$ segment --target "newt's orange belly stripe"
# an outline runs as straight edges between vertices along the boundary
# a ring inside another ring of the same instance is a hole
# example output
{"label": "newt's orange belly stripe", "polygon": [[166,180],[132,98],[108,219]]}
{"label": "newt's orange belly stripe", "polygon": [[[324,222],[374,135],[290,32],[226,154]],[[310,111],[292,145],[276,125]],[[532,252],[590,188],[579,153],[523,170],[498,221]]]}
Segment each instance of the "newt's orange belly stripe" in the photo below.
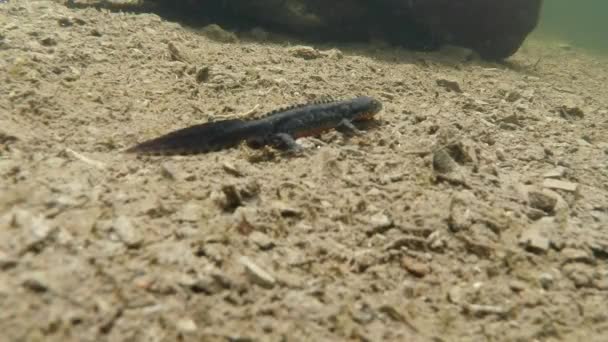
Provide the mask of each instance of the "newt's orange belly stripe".
{"label": "newt's orange belly stripe", "polygon": [[318,135],[322,133],[331,129],[333,128],[331,127],[315,127],[317,128],[312,128],[308,130],[304,130],[298,131],[293,134],[294,139],[298,139],[299,138],[313,136]]}
{"label": "newt's orange belly stripe", "polygon": [[355,118],[354,117],[354,121],[359,121],[370,120],[374,118],[375,114],[370,112],[366,113],[364,113],[360,115]]}
{"label": "newt's orange belly stripe", "polygon": [[[336,127],[333,125],[328,125],[326,126],[316,127],[308,129],[299,130],[293,134],[293,138],[296,139],[304,137],[315,136],[332,129]],[[354,121],[361,121],[370,120],[374,118],[374,113],[363,113],[355,118]]]}

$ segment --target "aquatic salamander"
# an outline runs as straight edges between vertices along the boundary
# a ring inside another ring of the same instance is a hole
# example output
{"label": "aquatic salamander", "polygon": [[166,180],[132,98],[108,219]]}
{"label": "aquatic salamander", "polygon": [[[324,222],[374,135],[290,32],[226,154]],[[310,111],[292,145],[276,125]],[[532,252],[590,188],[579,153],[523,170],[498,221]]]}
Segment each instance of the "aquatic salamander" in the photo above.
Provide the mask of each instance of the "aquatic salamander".
{"label": "aquatic salamander", "polygon": [[233,119],[213,121],[184,128],[141,143],[130,148],[125,152],[153,155],[183,155],[205,153],[237,146],[244,141],[252,148],[259,148],[266,145],[294,151],[301,150],[301,146],[294,141],[299,138],[316,135],[328,130],[333,129],[354,133],[359,133],[353,122],[370,120],[383,109],[381,102],[371,97],[365,96],[361,96],[344,100],[323,100],[277,109],[255,120]]}

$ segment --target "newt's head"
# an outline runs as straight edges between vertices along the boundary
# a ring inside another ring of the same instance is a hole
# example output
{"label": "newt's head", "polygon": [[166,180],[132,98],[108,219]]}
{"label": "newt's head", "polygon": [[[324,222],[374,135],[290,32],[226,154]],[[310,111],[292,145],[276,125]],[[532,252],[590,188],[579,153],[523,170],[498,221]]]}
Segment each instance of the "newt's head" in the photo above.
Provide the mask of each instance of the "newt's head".
{"label": "newt's head", "polygon": [[357,121],[366,120],[372,119],[374,115],[381,111],[383,107],[381,102],[371,97],[365,96],[361,96],[352,100],[351,105],[353,110],[352,113],[357,113],[353,120]]}

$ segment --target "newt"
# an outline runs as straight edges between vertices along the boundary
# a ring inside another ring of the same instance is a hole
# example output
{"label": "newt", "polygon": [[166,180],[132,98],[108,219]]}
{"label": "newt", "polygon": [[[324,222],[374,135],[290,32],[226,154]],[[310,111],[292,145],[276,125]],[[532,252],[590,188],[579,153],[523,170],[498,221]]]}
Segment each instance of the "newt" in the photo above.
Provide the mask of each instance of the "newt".
{"label": "newt", "polygon": [[251,120],[241,119],[232,119],[213,121],[188,127],[171,132],[159,137],[142,142],[126,150],[127,153],[133,153],[153,155],[184,155],[205,153],[233,147],[245,142],[250,148],[259,148],[267,145],[292,151],[300,151],[301,147],[295,140],[299,138],[317,135],[331,129],[358,134],[362,133],[352,124],[360,121],[371,120],[383,107],[381,102],[371,97],[365,96],[359,96],[354,98],[342,100],[327,99],[285,107],[271,111],[260,118]]}

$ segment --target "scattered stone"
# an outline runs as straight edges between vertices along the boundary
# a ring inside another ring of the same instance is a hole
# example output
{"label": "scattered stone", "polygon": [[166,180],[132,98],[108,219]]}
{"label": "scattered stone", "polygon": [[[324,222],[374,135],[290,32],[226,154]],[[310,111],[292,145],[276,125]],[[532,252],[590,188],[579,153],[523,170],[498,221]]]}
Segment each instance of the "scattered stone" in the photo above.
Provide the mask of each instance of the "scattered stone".
{"label": "scattered stone", "polygon": [[577,262],[589,264],[593,264],[594,260],[590,254],[586,251],[581,249],[569,248],[564,248],[561,253],[565,259],[564,262],[567,263],[575,263]]}
{"label": "scattered stone", "polygon": [[565,167],[559,166],[554,169],[547,172],[542,176],[545,178],[560,178],[564,176],[566,171]]}
{"label": "scattered stone", "polygon": [[19,138],[7,132],[0,129],[0,144],[3,145],[8,145],[15,142],[19,140]]}
{"label": "scattered stone", "polygon": [[192,319],[188,318],[185,318],[181,319],[176,322],[176,329],[184,333],[190,333],[195,332],[198,328],[196,324]]}
{"label": "scattered stone", "polygon": [[368,231],[368,235],[381,234],[385,232],[389,229],[394,226],[393,220],[386,214],[382,212],[379,212],[374,215],[370,217],[369,222],[370,227]]}
{"label": "scattered stone", "polygon": [[344,56],[341,50],[334,48],[329,50],[321,52],[324,55],[328,58],[338,60],[343,58]]}
{"label": "scattered stone", "polygon": [[53,38],[51,37],[47,37],[43,39],[39,42],[44,46],[49,47],[55,46],[57,45],[57,41]]}
{"label": "scattered stone", "polygon": [[367,324],[371,322],[375,319],[376,316],[374,312],[370,306],[363,304],[365,305],[358,305],[359,307],[352,310],[351,313],[353,320],[358,323],[363,325]]}
{"label": "scattered stone", "polygon": [[490,315],[504,316],[508,314],[509,310],[501,306],[482,305],[472,304],[464,304],[463,307],[465,313],[470,314],[477,317],[482,317]]}
{"label": "scattered stone", "polygon": [[308,46],[296,46],[289,48],[288,51],[292,56],[304,59],[306,60],[310,60],[320,58],[323,56],[319,51],[312,47]]}
{"label": "scattered stone", "polygon": [[402,266],[409,272],[413,275],[421,278],[425,276],[431,272],[431,268],[427,264],[420,261],[414,258],[408,256],[404,256],[401,261],[402,261]]}
{"label": "scattered stone", "polygon": [[577,144],[580,146],[586,147],[590,147],[594,145],[587,140],[585,139],[577,139]]}
{"label": "scattered stone", "polygon": [[555,279],[551,274],[547,273],[541,273],[538,279],[539,281],[539,283],[543,289],[547,290],[551,288],[555,282]]}
{"label": "scattered stone", "polygon": [[260,190],[259,185],[255,182],[249,182],[244,184],[225,184],[221,186],[221,192],[214,191],[211,196],[212,200],[225,211],[233,211],[244,204],[244,202],[257,196]]}
{"label": "scattered stone", "polygon": [[527,287],[525,283],[521,281],[517,280],[512,280],[514,281],[509,282],[509,287],[512,291],[517,292],[521,292],[525,290],[526,290]]}
{"label": "scattered stone", "polygon": [[178,217],[181,221],[192,222],[196,222],[200,220],[202,216],[203,209],[201,205],[192,201],[188,201],[181,209],[178,213]]}
{"label": "scattered stone", "polygon": [[433,232],[427,237],[427,243],[430,249],[434,251],[440,251],[444,250],[447,244],[446,240],[443,234],[440,230],[437,230]]}
{"label": "scattered stone", "polygon": [[129,248],[139,248],[143,242],[143,238],[139,232],[134,228],[130,218],[121,215],[114,219],[112,226],[113,231],[116,233],[121,242],[122,242]]}
{"label": "scattered stone", "polygon": [[601,291],[607,291],[608,289],[608,277],[605,276],[604,278],[600,279],[595,279],[593,283],[593,286],[597,289]]}
{"label": "scattered stone", "polygon": [[585,117],[585,114],[583,110],[577,106],[563,105],[559,107],[558,106],[557,111],[564,119],[568,120],[572,120],[581,119]]}
{"label": "scattered stone", "polygon": [[196,293],[203,293],[207,295],[213,295],[218,293],[225,289],[225,287],[213,277],[208,275],[204,275],[199,277],[195,278],[188,276],[185,277],[179,281],[179,284],[188,288],[192,291]]}
{"label": "scattered stone", "polygon": [[9,256],[8,254],[0,250],[0,271],[5,271],[12,268],[16,267],[18,263],[18,260]]}
{"label": "scattered stone", "polygon": [[433,169],[436,173],[443,174],[448,174],[458,169],[459,166],[449,154],[445,149],[439,149],[433,153]]}
{"label": "scattered stone", "polygon": [[564,181],[548,178],[549,179],[545,179],[543,183],[543,187],[550,189],[561,190],[569,192],[576,192],[578,188],[578,184],[570,182]]}
{"label": "scattered stone", "polygon": [[473,193],[469,191],[462,191],[452,196],[450,204],[450,215],[448,219],[448,224],[451,231],[455,232],[467,229],[472,225],[473,221],[472,213],[470,207],[472,205],[477,201]]}
{"label": "scattered stone", "polygon": [[222,168],[228,173],[234,176],[241,177],[244,175],[236,166],[228,162],[224,162],[222,165]]}
{"label": "scattered stone", "polygon": [[39,252],[52,235],[55,230],[47,219],[42,215],[35,216],[27,210],[16,209],[12,214],[12,220],[11,225],[17,228],[23,229],[25,239],[23,248],[17,253],[21,255],[28,252]]}
{"label": "scattered stone", "polygon": [[43,274],[35,274],[33,275],[28,276],[23,280],[22,285],[23,287],[33,292],[40,293],[48,292],[49,288],[45,283],[45,281],[41,278],[43,278]]}
{"label": "scattered stone", "polygon": [[220,26],[216,24],[211,24],[202,28],[201,33],[210,39],[218,42],[225,43],[233,43],[238,42],[237,36],[233,33],[225,30]]}
{"label": "scattered stone", "polygon": [[70,17],[61,17],[63,18],[59,18],[58,21],[59,26],[64,27],[70,27],[74,24]]}
{"label": "scattered stone", "polygon": [[505,99],[507,102],[515,102],[521,98],[522,98],[522,96],[519,92],[515,91],[509,91],[506,96]]}
{"label": "scattered stone", "polygon": [[273,201],[271,204],[271,208],[278,211],[281,216],[284,217],[300,217],[304,214],[303,213],[301,209],[290,206],[287,204],[281,201]]}
{"label": "scattered stone", "polygon": [[506,161],[506,157],[505,152],[502,148],[497,148],[495,151],[496,157],[498,160],[503,162]]}
{"label": "scattered stone", "polygon": [[458,93],[462,93],[462,89],[457,81],[441,78],[436,80],[436,84],[441,87],[449,91],[452,91]]}
{"label": "scattered stone", "polygon": [[546,212],[542,210],[534,208],[529,208],[526,213],[527,217],[534,221],[538,220],[543,217],[546,216]]}
{"label": "scattered stone", "polygon": [[519,241],[521,246],[534,253],[544,253],[549,249],[550,243],[549,235],[555,228],[557,224],[553,217],[544,217],[534,223],[521,234]]}
{"label": "scattered stone", "polygon": [[169,53],[170,59],[173,61],[178,61],[186,63],[189,63],[189,59],[181,52],[181,48],[180,50],[177,45],[172,42],[168,42],[167,46]]}
{"label": "scattered stone", "polygon": [[572,263],[564,265],[563,270],[564,274],[572,281],[577,288],[590,287],[593,283],[593,278],[592,276],[593,270],[587,265],[579,263]]}
{"label": "scattered stone", "polygon": [[405,247],[417,251],[426,251],[427,245],[425,239],[414,236],[402,236],[391,241],[384,245],[382,249],[386,251],[398,249]]}
{"label": "scattered stone", "polygon": [[461,288],[457,286],[452,286],[454,287],[450,288],[447,294],[447,297],[450,302],[454,304],[459,304],[463,302],[463,295],[462,290]]}
{"label": "scattered stone", "polygon": [[546,213],[550,215],[554,213],[554,210],[558,200],[553,196],[543,191],[539,190],[531,190],[528,194],[529,204],[532,208],[541,210]]}
{"label": "scattered stone", "polygon": [[276,283],[275,278],[266,271],[254,263],[247,257],[244,256],[239,258],[239,262],[244,266],[247,274],[254,283],[265,288],[269,289],[274,287]]}
{"label": "scattered stone", "polygon": [[378,312],[384,313],[393,320],[405,324],[410,329],[415,332],[419,332],[418,328],[411,323],[407,316],[402,313],[398,310],[395,307],[392,303],[388,304],[383,304],[377,308]]}
{"label": "scattered stone", "polygon": [[175,167],[176,166],[171,163],[167,162],[161,164],[161,175],[165,178],[172,180],[176,180],[179,179],[179,174]]}
{"label": "scattered stone", "polygon": [[259,231],[254,231],[249,235],[249,239],[258,246],[261,250],[266,251],[271,249],[275,247],[275,243],[271,240],[269,236]]}
{"label": "scattered stone", "polygon": [[202,66],[196,70],[195,78],[198,83],[202,83],[207,82],[210,78],[210,68],[207,66]]}

